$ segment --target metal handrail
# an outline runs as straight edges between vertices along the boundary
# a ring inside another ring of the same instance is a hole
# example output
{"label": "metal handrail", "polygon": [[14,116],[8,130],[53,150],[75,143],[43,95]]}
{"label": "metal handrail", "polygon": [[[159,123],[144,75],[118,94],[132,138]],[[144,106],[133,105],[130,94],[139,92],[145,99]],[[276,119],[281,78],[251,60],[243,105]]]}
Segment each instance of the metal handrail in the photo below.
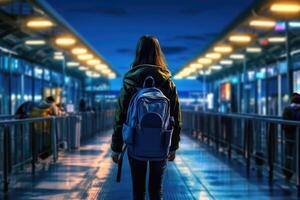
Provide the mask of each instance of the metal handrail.
{"label": "metal handrail", "polygon": [[211,111],[206,112],[198,111],[183,111],[185,112],[189,112],[193,113],[210,115],[217,116],[228,117],[238,119],[256,120],[259,119],[265,122],[276,123],[280,124],[291,125],[300,126],[300,121],[291,120],[287,120],[282,118],[276,117],[259,115],[251,114],[247,115],[247,114],[226,113],[216,112],[209,112]]}
{"label": "metal handrail", "polygon": [[[51,151],[54,163],[58,158],[58,152],[59,144],[65,141],[67,142],[67,150],[71,150],[71,144],[76,145],[80,145],[80,140],[85,140],[94,136],[95,134],[112,127],[114,109],[105,109],[99,112],[93,112],[71,113],[64,116],[58,116],[40,117],[20,119],[14,118],[16,116],[10,116],[11,119],[0,120],[0,139],[4,140],[0,144],[3,148],[2,154],[0,157],[0,162],[3,155],[3,162],[2,172],[3,186],[3,191],[7,193],[9,184],[8,179],[9,173],[14,169],[21,167],[31,161],[31,170],[33,176],[35,172],[35,166],[37,159],[38,143],[42,145],[41,141],[35,130],[34,124],[41,123],[42,131],[46,131],[50,134],[51,146]],[[23,151],[24,146],[16,146],[20,143],[15,143],[21,139],[23,145],[24,140],[24,136],[27,138],[26,145],[37,145],[36,147],[32,146],[26,150]],[[14,148],[11,148],[12,143],[14,143]],[[78,137],[77,131],[81,131]],[[18,160],[18,156],[22,156],[22,158]],[[45,130],[44,123],[47,122]],[[31,142],[27,140],[28,138],[32,141]],[[75,142],[79,140],[79,144]],[[15,138],[19,136],[19,139]]]}
{"label": "metal handrail", "polygon": [[[216,150],[226,152],[230,159],[233,150],[236,150],[237,156],[242,155],[246,162],[247,171],[249,172],[252,158],[255,158],[255,163],[267,163],[269,173],[269,177],[272,181],[274,172],[277,173],[274,169],[276,167],[286,172],[283,173],[295,173],[296,177],[297,187],[300,189],[300,121],[290,120],[284,119],[278,116],[267,116],[252,114],[210,112],[186,110],[183,113],[183,130],[190,132],[193,137],[210,146],[214,146]],[[291,154],[289,149],[292,149],[295,148],[292,156],[293,160],[290,159]],[[282,148],[282,150],[278,149],[276,148]],[[262,153],[262,156],[258,153]]]}

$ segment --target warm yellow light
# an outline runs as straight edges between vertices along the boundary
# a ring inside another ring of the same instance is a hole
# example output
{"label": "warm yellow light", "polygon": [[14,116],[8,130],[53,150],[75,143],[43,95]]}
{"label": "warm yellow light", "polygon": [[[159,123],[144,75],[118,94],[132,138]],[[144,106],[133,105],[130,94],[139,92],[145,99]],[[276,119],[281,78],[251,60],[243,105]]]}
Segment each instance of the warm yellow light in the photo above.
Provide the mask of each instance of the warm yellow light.
{"label": "warm yellow light", "polygon": [[88,60],[87,63],[89,65],[93,66],[97,65],[101,63],[101,61],[97,59],[90,59],[92,60]]}
{"label": "warm yellow light", "polygon": [[79,47],[75,47],[77,48],[73,48],[71,52],[76,55],[82,54],[86,54],[87,53],[87,49],[85,48]]}
{"label": "warm yellow light", "polygon": [[108,66],[105,64],[99,64],[95,66],[95,69],[99,70],[108,69]]}
{"label": "warm yellow light", "polygon": [[109,69],[104,69],[101,71],[103,74],[107,74],[111,73],[111,70]]}
{"label": "warm yellow light", "polygon": [[251,53],[258,53],[262,52],[262,49],[259,47],[247,47],[246,50],[246,52]]}
{"label": "warm yellow light", "polygon": [[26,26],[30,28],[37,29],[49,28],[55,25],[49,20],[41,19],[37,19],[35,20],[31,20],[27,22]]}
{"label": "warm yellow light", "polygon": [[77,58],[80,60],[88,60],[93,59],[94,56],[91,54],[80,54],[82,55],[78,55]]}
{"label": "warm yellow light", "polygon": [[251,37],[247,35],[233,35],[229,37],[229,41],[239,43],[249,43],[251,41]]}
{"label": "warm yellow light", "polygon": [[298,3],[275,3],[271,5],[270,9],[272,12],[281,13],[292,14],[299,13],[300,11],[300,4]]}
{"label": "warm yellow light", "polygon": [[231,57],[229,58],[239,60],[241,59],[244,59],[246,57],[242,54],[233,54],[229,56]]}
{"label": "warm yellow light", "polygon": [[231,60],[221,60],[220,63],[222,65],[232,65],[233,63],[233,61]]}
{"label": "warm yellow light", "polygon": [[223,45],[225,46],[218,46],[214,47],[214,51],[217,52],[224,53],[228,53],[232,52],[232,47],[231,46],[227,46]]}
{"label": "warm yellow light", "polygon": [[205,55],[205,57],[213,59],[220,59],[221,58],[221,54],[219,53],[209,53]]}
{"label": "warm yellow light", "polygon": [[204,66],[201,64],[197,63],[194,63],[190,64],[191,69],[192,68],[200,69]]}
{"label": "warm yellow light", "polygon": [[276,24],[276,22],[271,20],[253,20],[251,21],[250,21],[249,25],[254,27],[263,28],[273,28]]}
{"label": "warm yellow light", "polygon": [[76,40],[74,38],[70,37],[60,37],[56,39],[55,42],[57,45],[65,47],[67,46],[71,46],[75,44],[76,42]]}
{"label": "warm yellow light", "polygon": [[68,62],[65,64],[69,67],[74,67],[79,66],[79,63],[77,62]]}
{"label": "warm yellow light", "polygon": [[202,64],[208,64],[212,63],[212,60],[208,58],[199,58],[197,61]]}
{"label": "warm yellow light", "polygon": [[24,44],[29,45],[34,45],[32,46],[37,45],[45,45],[46,43],[46,41],[44,40],[28,40],[24,42],[26,43]]}
{"label": "warm yellow light", "polygon": [[282,43],[286,41],[286,38],[284,37],[272,37],[268,38],[268,41],[271,43]]}
{"label": "warm yellow light", "polygon": [[192,73],[196,72],[197,69],[195,68],[185,68],[179,73],[183,76],[187,76],[191,74]]}

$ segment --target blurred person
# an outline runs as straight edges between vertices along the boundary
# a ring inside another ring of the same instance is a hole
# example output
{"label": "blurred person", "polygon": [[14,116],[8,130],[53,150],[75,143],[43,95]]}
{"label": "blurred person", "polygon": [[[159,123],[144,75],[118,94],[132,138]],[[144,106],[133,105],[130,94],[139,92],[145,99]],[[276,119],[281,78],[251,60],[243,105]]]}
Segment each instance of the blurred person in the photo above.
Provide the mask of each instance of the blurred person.
{"label": "blurred person", "polygon": [[33,101],[27,101],[23,103],[18,107],[18,108],[15,113],[15,117],[18,119],[24,119],[30,117],[30,113],[32,112],[33,108],[37,106]]}
{"label": "blurred person", "polygon": [[84,99],[81,99],[79,103],[79,112],[85,112],[87,109],[86,103]]}
{"label": "blurred person", "polygon": [[[36,140],[35,140],[37,148],[38,148],[39,158],[44,159],[48,158],[51,154],[51,129],[50,131],[51,125],[49,121],[45,121],[43,122],[36,122],[33,124],[33,128]],[[32,118],[37,118],[53,116],[60,116],[61,112],[56,104],[55,100],[51,95],[38,103],[36,107],[33,108],[29,116]]]}
{"label": "blurred person", "polygon": [[[137,45],[135,58],[130,70],[125,75],[123,82],[123,87],[119,96],[114,129],[111,146],[112,152],[112,159],[115,163],[119,163],[124,142],[122,136],[122,130],[126,121],[128,108],[131,98],[137,93],[137,88],[141,88],[146,85],[146,78],[151,77],[157,89],[158,87],[169,100],[170,104],[170,114],[174,119],[174,127],[172,139],[169,139],[170,145],[169,153],[163,159],[154,161],[152,160],[142,160],[133,156],[128,147],[128,155],[131,172],[133,191],[133,200],[144,200],[146,192],[146,181],[147,169],[148,163],[150,172],[149,179],[149,187],[148,189],[150,200],[155,200],[162,199],[162,186],[164,173],[166,168],[167,160],[172,161],[175,159],[176,151],[178,149],[179,145],[181,125],[181,115],[178,98],[176,87],[171,79],[171,75],[167,67],[158,39],[152,36],[142,36]],[[149,120],[145,123],[152,123]],[[150,145],[155,141],[151,141]]]}
{"label": "blurred person", "polygon": [[[284,138],[285,142],[284,149],[284,167],[283,172],[287,180],[291,179],[293,175],[293,171],[295,170],[296,160],[296,143],[295,145],[296,137],[296,127],[291,125],[285,125],[283,126],[284,132]],[[290,105],[285,108],[283,112],[283,119],[290,120],[300,121],[300,94],[296,93],[293,93],[291,97],[291,101]]]}

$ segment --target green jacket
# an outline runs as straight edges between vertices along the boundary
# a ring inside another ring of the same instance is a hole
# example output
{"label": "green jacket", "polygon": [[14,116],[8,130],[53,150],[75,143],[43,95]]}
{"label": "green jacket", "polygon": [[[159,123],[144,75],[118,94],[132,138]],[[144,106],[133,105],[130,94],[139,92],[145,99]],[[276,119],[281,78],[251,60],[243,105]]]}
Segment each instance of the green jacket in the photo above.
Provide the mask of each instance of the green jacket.
{"label": "green jacket", "polygon": [[147,76],[151,76],[155,79],[156,87],[158,87],[170,101],[170,115],[174,117],[175,121],[175,125],[171,144],[170,151],[174,151],[178,149],[179,145],[181,125],[181,113],[179,104],[177,91],[175,85],[170,78],[170,72],[161,68],[162,67],[151,65],[140,65],[133,68],[126,73],[123,80],[123,84],[118,101],[117,109],[115,119],[114,131],[112,137],[111,149],[115,152],[121,152],[123,147],[122,130],[123,123],[126,121],[127,115],[127,110],[129,106],[129,102],[136,91],[136,88],[142,87],[144,81]]}

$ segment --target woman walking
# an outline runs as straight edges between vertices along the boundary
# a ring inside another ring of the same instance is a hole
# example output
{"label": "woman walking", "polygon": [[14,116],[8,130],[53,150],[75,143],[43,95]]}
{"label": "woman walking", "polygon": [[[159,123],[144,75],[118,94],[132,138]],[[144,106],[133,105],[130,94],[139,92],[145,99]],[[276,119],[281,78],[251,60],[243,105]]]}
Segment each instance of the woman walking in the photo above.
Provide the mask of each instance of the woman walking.
{"label": "woman walking", "polygon": [[119,97],[114,130],[111,147],[112,151],[112,158],[115,163],[118,163],[124,143],[122,135],[122,128],[127,119],[127,113],[130,101],[137,91],[137,88],[142,88],[145,80],[149,77],[154,79],[155,88],[157,88],[168,98],[170,105],[170,115],[174,120],[172,124],[173,128],[173,132],[168,153],[164,158],[157,160],[152,160],[148,161],[137,157],[133,155],[128,151],[129,164],[130,164],[133,189],[133,196],[134,200],[145,200],[146,186],[147,166],[149,166],[149,186],[148,191],[150,200],[157,200],[162,199],[162,185],[164,172],[166,168],[167,160],[172,161],[175,159],[176,151],[179,146],[181,123],[181,115],[177,93],[175,85],[171,79],[171,75],[167,67],[164,56],[157,38],[150,36],[142,36],[137,45],[135,58],[129,71],[125,75],[123,82],[123,86]]}

